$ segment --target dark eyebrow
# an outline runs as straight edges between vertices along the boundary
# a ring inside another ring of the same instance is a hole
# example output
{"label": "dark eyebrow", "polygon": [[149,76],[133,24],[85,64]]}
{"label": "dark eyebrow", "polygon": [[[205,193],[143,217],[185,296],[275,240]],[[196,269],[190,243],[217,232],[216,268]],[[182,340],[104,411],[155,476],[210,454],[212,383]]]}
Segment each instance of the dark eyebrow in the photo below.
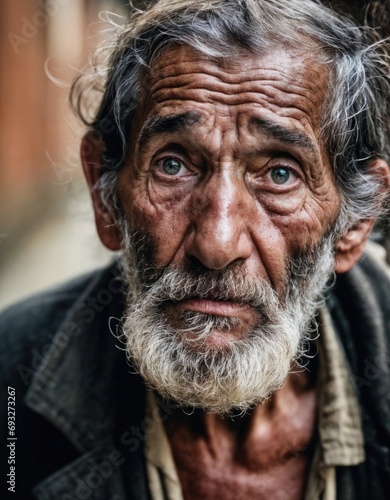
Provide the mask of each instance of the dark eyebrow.
{"label": "dark eyebrow", "polygon": [[152,136],[165,134],[175,132],[192,126],[202,120],[202,114],[195,112],[184,112],[184,113],[172,115],[164,116],[155,115],[148,118],[144,124],[137,139],[138,146],[141,150],[144,148]]}
{"label": "dark eyebrow", "polygon": [[256,128],[265,133],[280,141],[306,149],[312,153],[316,153],[317,149],[311,140],[303,133],[297,130],[293,130],[289,128],[279,124],[277,124],[269,120],[256,117],[251,118],[251,122]]}

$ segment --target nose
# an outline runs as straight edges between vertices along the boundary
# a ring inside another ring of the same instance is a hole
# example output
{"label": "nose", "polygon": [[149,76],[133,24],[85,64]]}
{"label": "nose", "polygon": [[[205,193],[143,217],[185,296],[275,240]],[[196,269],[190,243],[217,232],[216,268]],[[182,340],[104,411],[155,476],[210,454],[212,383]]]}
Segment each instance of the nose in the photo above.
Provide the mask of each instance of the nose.
{"label": "nose", "polygon": [[194,257],[209,269],[217,270],[225,268],[234,262],[248,259],[252,252],[252,242],[248,228],[250,219],[249,195],[244,182],[237,179],[234,175],[227,173],[215,174],[205,185],[199,187],[192,197],[190,220],[191,225],[186,236],[185,249],[187,257]]}

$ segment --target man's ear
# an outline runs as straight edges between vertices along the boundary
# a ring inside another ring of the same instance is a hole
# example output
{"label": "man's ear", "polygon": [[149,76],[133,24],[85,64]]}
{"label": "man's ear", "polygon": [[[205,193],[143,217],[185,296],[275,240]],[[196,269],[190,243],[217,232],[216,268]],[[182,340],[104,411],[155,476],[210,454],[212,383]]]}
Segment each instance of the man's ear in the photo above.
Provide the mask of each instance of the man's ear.
{"label": "man's ear", "polygon": [[364,220],[349,230],[337,243],[335,247],[335,272],[341,274],[350,270],[360,258],[364,250],[365,245],[370,235],[375,222],[374,220]]}
{"label": "man's ear", "polygon": [[[350,270],[360,258],[364,250],[365,245],[376,221],[370,218],[369,220],[363,220],[348,231],[337,243],[335,247],[335,272],[341,274]],[[370,167],[371,172],[379,179],[383,187],[383,195],[386,196],[390,189],[390,172],[388,164],[384,160],[376,159],[371,162]]]}
{"label": "man's ear", "polygon": [[109,249],[115,251],[120,249],[121,243],[118,229],[116,223],[116,218],[114,212],[104,205],[101,198],[99,190],[95,188],[97,183],[101,176],[102,172],[103,158],[103,154],[105,150],[105,145],[103,140],[97,138],[92,132],[88,132],[82,139],[81,148],[81,158],[83,169],[91,195],[95,217],[96,226],[100,238],[103,244]]}

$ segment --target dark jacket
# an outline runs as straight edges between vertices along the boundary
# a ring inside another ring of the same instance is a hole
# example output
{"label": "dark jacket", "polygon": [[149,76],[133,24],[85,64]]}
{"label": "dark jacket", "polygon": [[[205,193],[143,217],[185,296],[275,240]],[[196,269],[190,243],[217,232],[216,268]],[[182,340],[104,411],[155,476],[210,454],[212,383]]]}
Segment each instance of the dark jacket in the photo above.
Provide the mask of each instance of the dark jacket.
{"label": "dark jacket", "polygon": [[[16,494],[9,493],[9,498],[49,500],[98,499],[102,500],[149,499],[143,452],[145,429],[145,392],[142,380],[131,371],[121,344],[115,335],[123,309],[123,295],[115,264],[95,272],[9,308],[0,319],[0,367],[3,398],[1,403],[2,471],[2,484],[9,470],[7,440],[8,434],[6,409],[7,387],[14,388],[16,395],[16,428],[15,432],[16,474]],[[327,300],[334,324],[347,355],[361,408],[365,438],[366,460],[362,465],[337,468],[337,498],[344,500],[388,500],[390,495],[390,367],[388,351],[390,332],[390,279],[377,262],[365,256],[352,271],[339,277]],[[168,416],[172,410],[168,404],[161,407],[162,415]]]}

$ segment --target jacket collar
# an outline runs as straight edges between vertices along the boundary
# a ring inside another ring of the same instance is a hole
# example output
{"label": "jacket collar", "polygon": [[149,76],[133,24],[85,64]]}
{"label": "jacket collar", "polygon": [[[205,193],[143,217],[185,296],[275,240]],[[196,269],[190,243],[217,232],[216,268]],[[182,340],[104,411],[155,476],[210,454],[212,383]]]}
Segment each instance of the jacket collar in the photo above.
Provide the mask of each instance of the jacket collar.
{"label": "jacket collar", "polygon": [[48,347],[48,351],[32,381],[26,396],[26,404],[49,421],[63,433],[82,454],[94,448],[96,443],[112,431],[114,414],[112,414],[110,386],[114,360],[114,343],[111,335],[107,335],[109,319],[118,299],[111,291],[111,301],[103,308],[98,305],[97,297],[105,295],[110,277],[116,279],[116,265],[94,274],[83,293],[66,316]]}
{"label": "jacket collar", "polygon": [[[131,455],[120,445],[120,439],[116,441],[116,434],[122,434],[134,419],[139,422],[143,419],[144,406],[142,402],[143,387],[136,376],[130,375],[124,351],[118,348],[120,342],[111,334],[116,332],[112,325],[118,324],[123,312],[123,288],[119,277],[118,266],[114,264],[93,274],[88,280],[84,291],[67,314],[49,345],[47,353],[33,378],[25,399],[27,406],[39,414],[61,431],[80,453],[80,457],[40,482],[34,489],[34,493],[39,500],[56,498],[63,499],[85,498],[101,499],[148,498],[140,458],[142,446]],[[134,491],[125,493],[121,469],[124,463],[134,477],[130,486]],[[128,391],[128,398],[123,398],[123,391]],[[99,471],[100,464],[105,464],[105,468]],[[134,386],[136,392],[131,393]]]}

